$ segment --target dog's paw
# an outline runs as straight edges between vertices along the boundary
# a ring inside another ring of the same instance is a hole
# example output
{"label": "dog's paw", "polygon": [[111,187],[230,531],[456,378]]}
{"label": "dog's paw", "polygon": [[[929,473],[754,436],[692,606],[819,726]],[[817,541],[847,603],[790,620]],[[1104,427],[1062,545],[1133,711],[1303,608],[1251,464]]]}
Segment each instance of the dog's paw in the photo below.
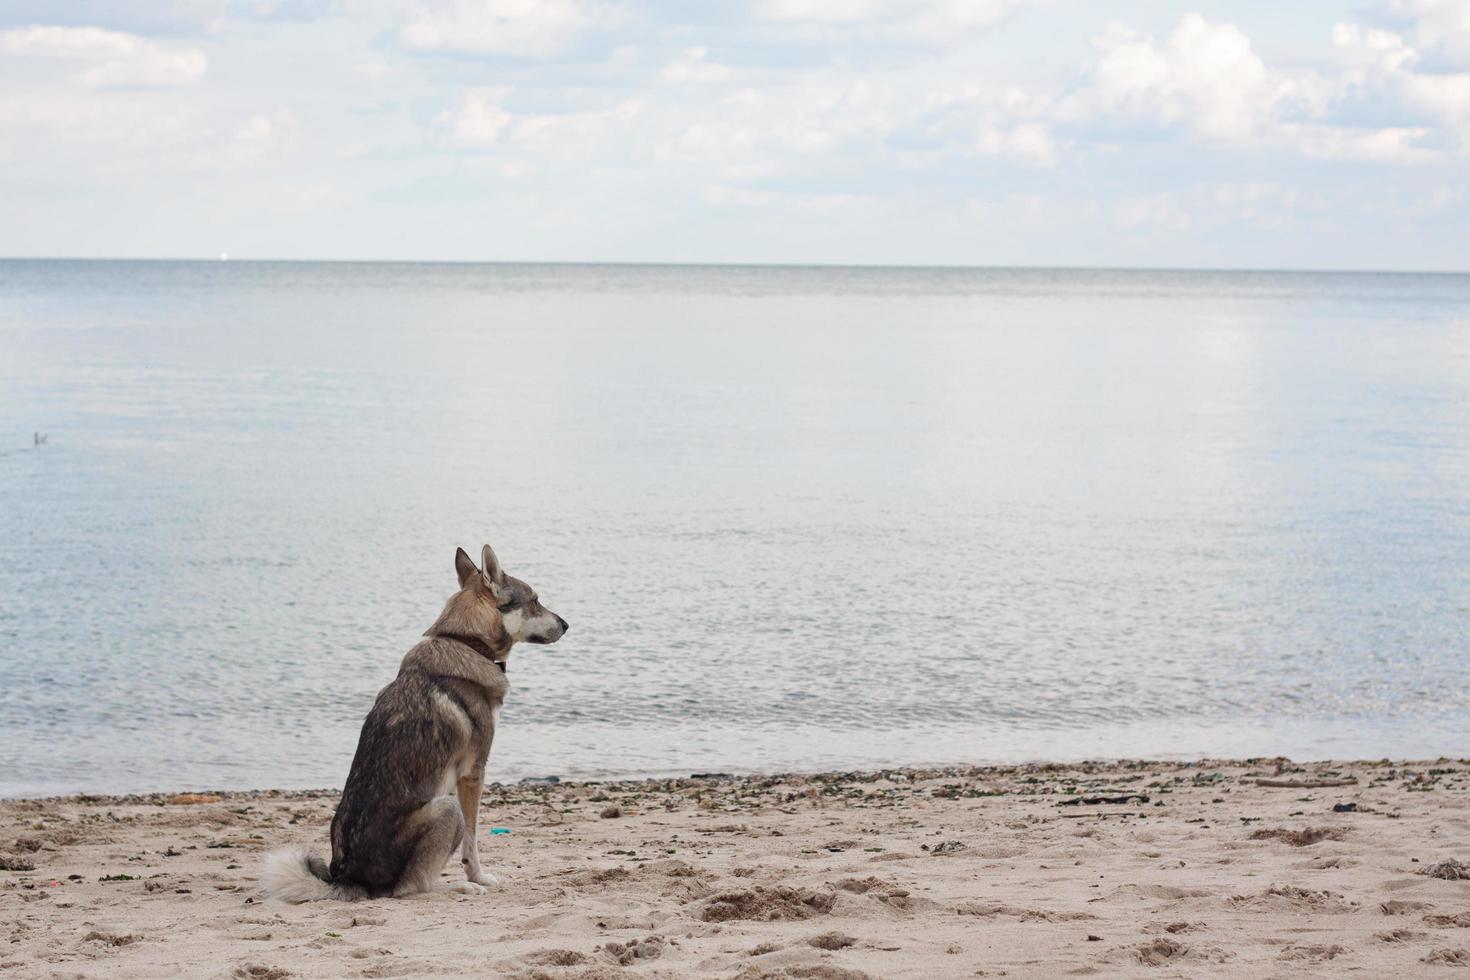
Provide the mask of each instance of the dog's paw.
{"label": "dog's paw", "polygon": [[470,881],[485,887],[497,887],[500,883],[499,879],[494,875],[488,872],[481,871],[478,877],[471,878]]}
{"label": "dog's paw", "polygon": [[460,881],[449,886],[448,890],[455,893],[467,895],[481,895],[486,894],[488,890],[484,885],[470,881]]}

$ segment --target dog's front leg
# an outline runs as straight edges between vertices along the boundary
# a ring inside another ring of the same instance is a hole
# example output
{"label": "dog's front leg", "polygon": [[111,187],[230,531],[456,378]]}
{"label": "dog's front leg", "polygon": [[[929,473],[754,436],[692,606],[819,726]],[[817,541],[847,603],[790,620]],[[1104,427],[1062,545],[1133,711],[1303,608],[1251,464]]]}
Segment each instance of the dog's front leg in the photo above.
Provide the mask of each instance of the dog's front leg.
{"label": "dog's front leg", "polygon": [[457,793],[464,820],[465,832],[462,847],[462,860],[467,880],[480,885],[488,886],[498,884],[494,876],[484,872],[481,867],[478,852],[477,815],[483,788],[484,768],[480,766],[457,780]]}

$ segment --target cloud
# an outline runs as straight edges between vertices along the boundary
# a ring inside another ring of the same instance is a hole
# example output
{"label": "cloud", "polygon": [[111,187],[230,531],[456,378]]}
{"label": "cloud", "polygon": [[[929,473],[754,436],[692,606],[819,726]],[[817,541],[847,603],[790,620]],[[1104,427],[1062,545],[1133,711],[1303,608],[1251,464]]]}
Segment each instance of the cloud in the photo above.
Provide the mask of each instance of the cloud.
{"label": "cloud", "polygon": [[975,151],[982,156],[1009,158],[1033,165],[1047,167],[1053,166],[1057,160],[1057,148],[1048,126],[1038,123],[1024,123],[1008,128],[982,123],[975,144]]}
{"label": "cloud", "polygon": [[976,156],[1003,160],[1029,167],[1054,167],[1064,147],[1054,131],[1057,105],[1054,93],[1028,91],[1013,85],[998,90],[970,84],[958,88],[926,91],[918,102],[910,100],[897,111],[894,138],[899,143],[918,141],[927,146],[929,158]]}
{"label": "cloud", "polygon": [[[1348,58],[1351,66],[1345,80],[1348,91],[1359,98],[1374,98],[1408,121],[1440,124],[1458,144],[1461,151],[1470,150],[1470,72],[1430,72],[1421,70],[1422,54],[1397,33],[1380,30],[1367,30],[1355,24],[1340,23],[1333,28],[1332,37],[1333,45]],[[1429,125],[1417,125],[1385,129],[1376,145],[1387,146],[1396,140],[1421,158],[1434,152],[1420,145],[1433,135]]]}
{"label": "cloud", "polygon": [[[924,173],[972,174],[976,158],[1007,163],[1017,171],[1052,168],[1089,155],[1136,152],[1141,139],[1157,145],[1161,134],[1218,149],[1290,153],[1311,160],[1422,164],[1450,151],[1434,122],[1457,119],[1470,105],[1470,92],[1457,77],[1413,74],[1417,56],[1392,32],[1340,27],[1333,36],[1344,66],[1336,73],[1269,64],[1241,28],[1190,13],[1160,39],[1114,23],[1093,40],[1096,59],[1072,83],[987,85],[970,81],[951,89],[931,87],[922,73],[908,78],[903,69],[859,73],[838,65],[816,70],[763,66],[734,69],[715,60],[704,46],[685,47],[650,78],[640,59],[606,67],[649,87],[636,97],[550,113],[516,114],[505,105],[510,89],[474,87],[434,120],[453,147],[517,154],[522,172],[535,172],[537,155],[564,161],[580,152],[614,169],[671,165],[718,186],[820,176],[841,194],[846,179],[867,194],[874,179],[896,184]],[[856,7],[813,0],[783,0],[782,16],[852,20],[856,10],[917,10],[888,0],[857,0]],[[1375,116],[1357,108],[1369,92],[1389,107]],[[1136,200],[1122,210],[1135,225],[1144,220]],[[599,101],[592,91],[580,91],[573,101]],[[1158,212],[1148,223],[1170,227]]]}
{"label": "cloud", "polygon": [[1367,71],[1391,73],[1412,65],[1419,60],[1419,53],[1406,44],[1400,35],[1391,31],[1366,28],[1360,24],[1340,22],[1334,25],[1330,35],[1333,46],[1340,52],[1348,56],[1351,71],[1358,74]]}
{"label": "cloud", "polygon": [[600,169],[636,166],[648,152],[637,129],[645,114],[647,102],[633,97],[608,106],[557,113],[529,113],[516,116],[507,136],[508,144],[515,150],[551,164],[569,167],[577,171],[586,172],[590,161]]}
{"label": "cloud", "polygon": [[807,39],[829,39],[838,34],[877,40],[919,41],[950,46],[965,37],[989,28],[1022,9],[1045,5],[1041,0],[759,0],[754,7],[756,17],[797,28]]}
{"label": "cloud", "polygon": [[1392,0],[1389,6],[1391,12],[1409,21],[1416,45],[1440,54],[1452,64],[1470,67],[1470,0]]}
{"label": "cloud", "polygon": [[1290,209],[1297,206],[1302,197],[1298,190],[1271,181],[1255,181],[1251,182],[1219,183],[1207,188],[1213,203],[1229,211],[1239,218],[1253,220],[1266,210]]}
{"label": "cloud", "polygon": [[[1136,0],[1109,6],[1053,4],[1055,18],[1029,14],[1046,0],[755,0],[740,6],[633,3],[623,0],[18,0],[0,10],[0,200],[49,239],[0,234],[13,252],[65,240],[70,231],[29,202],[43,192],[120,211],[220,186],[218,212],[278,199],[292,186],[303,216],[332,208],[342,223],[276,239],[281,250],[408,253],[423,246],[404,207],[440,208],[451,224],[500,209],[548,210],[535,248],[547,256],[616,255],[624,237],[646,257],[670,257],[670,247],[648,229],[690,229],[690,251],[703,257],[834,258],[957,261],[1081,261],[1123,243],[1117,261],[1291,261],[1335,247],[1327,224],[1361,233],[1365,255],[1379,255],[1370,225],[1427,228],[1390,258],[1431,264],[1468,210],[1462,170],[1470,154],[1470,79],[1461,18],[1470,0],[1381,0],[1340,9],[1311,34],[1270,20],[1176,13]],[[472,232],[444,232],[444,254],[483,255],[485,221]],[[1216,242],[1250,240],[1283,245],[1272,260]],[[591,218],[610,212],[640,216],[590,236]],[[496,242],[506,256],[526,245]]]}
{"label": "cloud", "polygon": [[1301,129],[1297,134],[1296,143],[1301,153],[1310,158],[1326,160],[1358,160],[1399,163],[1426,162],[1438,158],[1439,152],[1421,145],[1431,131],[1425,127],[1396,127],[1362,130],[1343,127],[1314,127]]}
{"label": "cloud", "polygon": [[1381,199],[1365,202],[1362,209],[1365,213],[1388,215],[1395,218],[1412,220],[1442,218],[1470,200],[1470,188],[1463,186],[1441,186],[1428,190],[1415,188],[1407,192],[1392,192]]}
{"label": "cloud", "polygon": [[88,67],[73,77],[75,82],[89,88],[153,88],[186,85],[200,80],[207,70],[208,60],[203,52],[194,48],[164,46],[132,34],[92,27],[31,26],[0,31],[0,53],[18,57],[89,63]]}
{"label": "cloud", "polygon": [[1187,233],[1222,233],[1234,228],[1247,228],[1276,233],[1285,233],[1309,223],[1323,211],[1324,205],[1320,199],[1287,184],[1269,181],[1193,182],[1179,189],[1122,197],[1114,210],[1113,217],[1117,225],[1134,232],[1157,230],[1176,235]]}
{"label": "cloud", "polygon": [[1094,84],[1088,93],[1087,107],[1143,118],[1165,126],[1182,126],[1198,137],[1226,142],[1247,140],[1257,136],[1284,115],[1320,116],[1327,94],[1317,78],[1309,73],[1293,74],[1269,68],[1254,50],[1250,38],[1233,24],[1214,24],[1197,14],[1187,14],[1163,43],[1116,23],[1093,42],[1100,54],[1093,71]]}
{"label": "cloud", "polygon": [[309,21],[325,17],[338,7],[342,0],[6,0],[0,7],[0,24],[23,26],[40,23],[68,26],[97,26],[144,35],[185,35],[217,31],[239,22],[260,24],[278,21]]}
{"label": "cloud", "polygon": [[670,162],[711,168],[721,180],[758,178],[821,171],[834,180],[848,150],[873,166],[883,157],[884,140],[895,131],[903,111],[898,94],[888,87],[826,73],[811,73],[765,85],[743,85],[722,95],[715,103],[681,109],[681,122],[658,145],[659,158]]}
{"label": "cloud", "polygon": [[440,114],[434,122],[448,134],[450,145],[462,150],[496,152],[495,171],[503,176],[518,177],[568,166],[585,172],[590,164],[602,167],[629,165],[628,155],[639,142],[633,130],[643,111],[644,103],[636,99],[625,100],[606,106],[553,113],[513,113],[504,103],[513,91],[508,85],[472,89],[464,94],[455,107]]}
{"label": "cloud", "polygon": [[783,192],[716,184],[705,187],[702,197],[705,202],[715,207],[745,210],[764,210],[779,214],[796,214],[821,218],[837,215],[850,215],[871,212],[879,202],[864,196],[841,193],[823,193]]}
{"label": "cloud", "polygon": [[513,118],[501,103],[511,90],[507,85],[488,88],[478,88],[465,93],[458,106],[439,115],[436,120],[437,124],[448,129],[453,142],[464,147],[485,147],[495,145]]}
{"label": "cloud", "polygon": [[560,53],[588,31],[614,23],[622,17],[620,8],[587,0],[436,0],[411,4],[398,36],[409,49],[532,57],[544,57]]}
{"label": "cloud", "polygon": [[688,49],[661,71],[660,78],[671,84],[705,84],[729,80],[733,73],[729,67],[708,60],[708,50],[703,47],[693,47]]}
{"label": "cloud", "polygon": [[1174,232],[1183,232],[1190,229],[1192,220],[1174,192],[1160,192],[1155,194],[1124,197],[1116,207],[1116,221],[1126,229],[1136,229],[1144,227],[1152,227]]}
{"label": "cloud", "polygon": [[1056,122],[1082,130],[1112,119],[1149,130],[1180,131],[1196,142],[1242,149],[1288,150],[1314,160],[1351,160],[1413,164],[1438,159],[1470,139],[1470,74],[1433,74],[1419,71],[1420,54],[1398,34],[1351,23],[1337,23],[1330,36],[1342,66],[1336,73],[1267,64],[1241,28],[1188,13],[1162,41],[1115,23],[1093,41],[1098,55],[1082,86],[1057,100]]}
{"label": "cloud", "polygon": [[281,108],[272,111],[252,113],[223,132],[209,132],[206,144],[192,155],[191,166],[194,170],[215,171],[227,169],[247,169],[271,163],[292,147],[299,137],[301,128],[299,119],[290,109]]}

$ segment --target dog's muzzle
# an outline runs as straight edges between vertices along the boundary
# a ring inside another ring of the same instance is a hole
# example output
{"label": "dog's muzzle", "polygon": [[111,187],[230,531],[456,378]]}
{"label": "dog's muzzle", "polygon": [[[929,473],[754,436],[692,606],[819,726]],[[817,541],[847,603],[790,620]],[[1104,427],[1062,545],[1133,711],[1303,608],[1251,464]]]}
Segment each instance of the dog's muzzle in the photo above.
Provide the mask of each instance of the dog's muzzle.
{"label": "dog's muzzle", "polygon": [[569,625],[563,618],[554,614],[559,627],[559,632],[554,636],[548,636],[544,634],[537,634],[526,637],[526,642],[534,644],[544,645],[553,643],[557,641],[569,631]]}

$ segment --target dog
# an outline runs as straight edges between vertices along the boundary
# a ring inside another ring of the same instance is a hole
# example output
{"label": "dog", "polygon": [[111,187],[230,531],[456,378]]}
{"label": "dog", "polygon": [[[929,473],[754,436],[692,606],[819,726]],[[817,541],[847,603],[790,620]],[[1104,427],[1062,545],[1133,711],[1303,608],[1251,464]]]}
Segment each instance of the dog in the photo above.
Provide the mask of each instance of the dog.
{"label": "dog", "polygon": [[459,848],[466,878],[449,890],[480,895],[496,880],[481,869],[477,845],[476,823],[487,761],[501,705],[508,690],[505,662],[515,642],[554,644],[568,631],[568,622],[542,605],[533,587],[505,573],[488,543],[478,568],[463,549],[457,549],[454,563],[460,586],[422,640],[405,655],[396,678],[380,692],[365,721],[331,829],[331,865],[304,849],[276,851],[266,858],[263,876],[264,896],[291,902],[399,897],[430,891],[446,861]]}

